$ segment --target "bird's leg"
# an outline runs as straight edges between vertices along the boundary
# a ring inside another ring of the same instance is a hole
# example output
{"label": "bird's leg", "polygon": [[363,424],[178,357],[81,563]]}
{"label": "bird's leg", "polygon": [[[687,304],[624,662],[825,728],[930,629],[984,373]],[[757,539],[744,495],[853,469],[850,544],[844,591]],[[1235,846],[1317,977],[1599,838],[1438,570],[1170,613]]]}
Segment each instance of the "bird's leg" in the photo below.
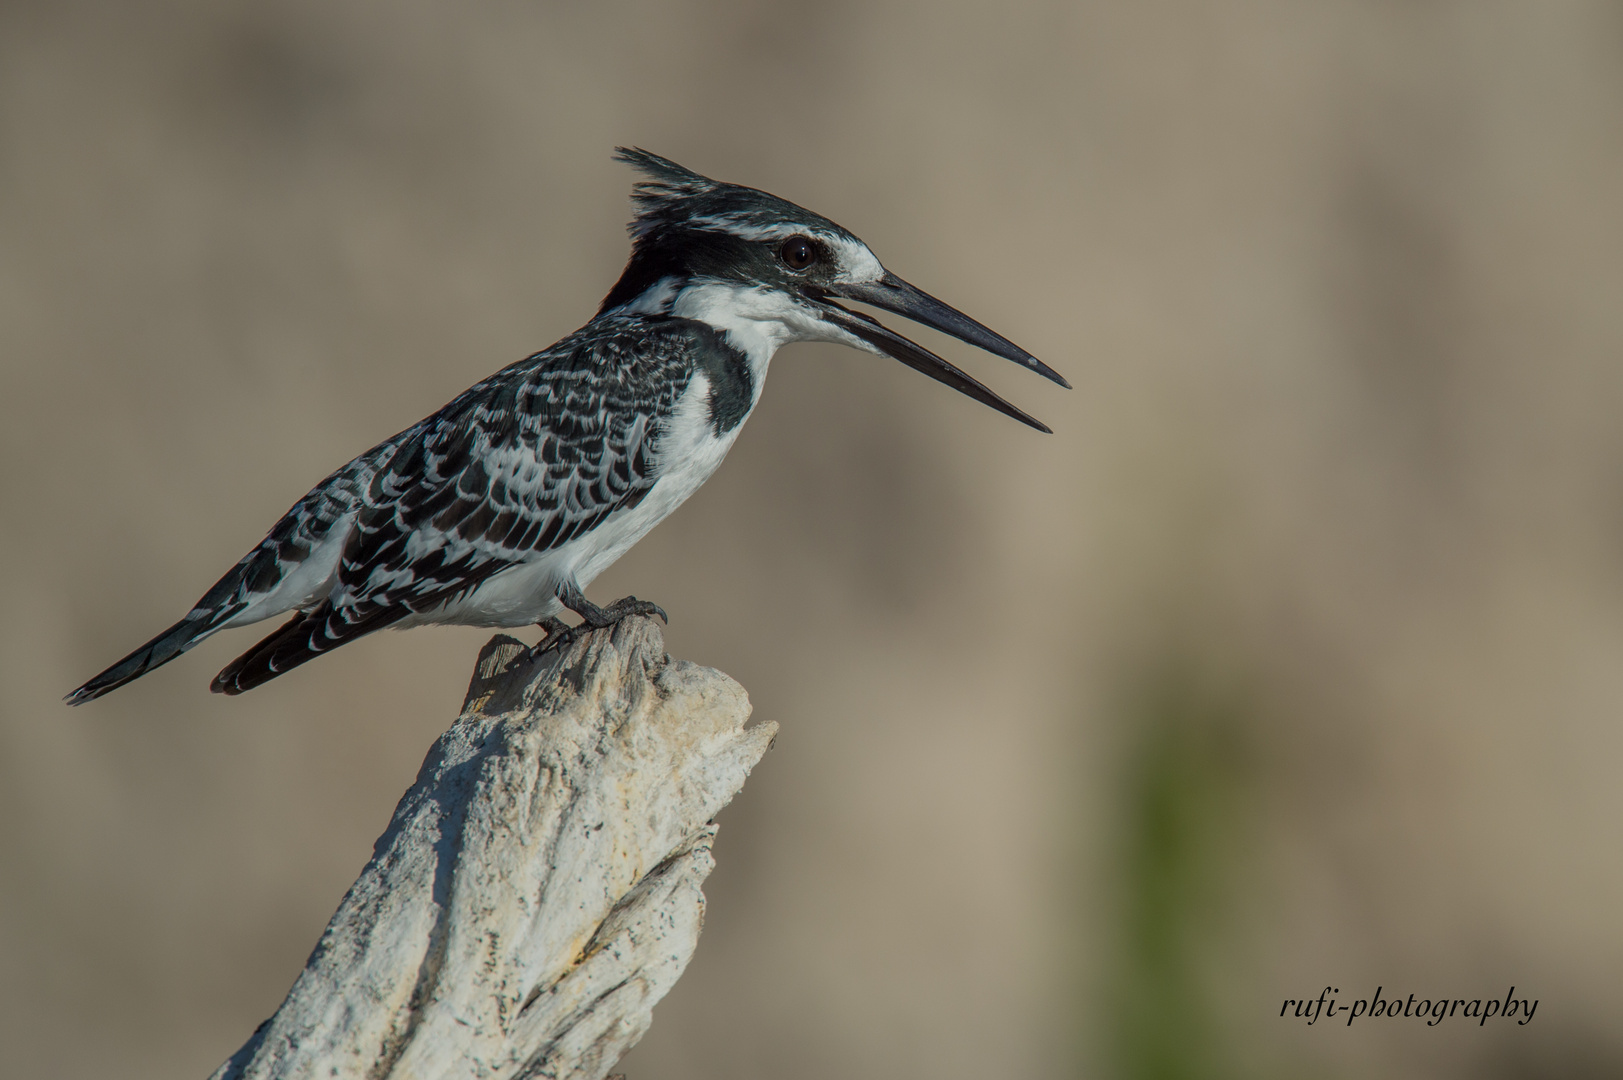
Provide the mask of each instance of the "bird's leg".
{"label": "bird's leg", "polygon": [[648,616],[657,615],[668,624],[668,617],[662,608],[651,602],[639,600],[633,596],[623,598],[605,607],[600,607],[590,602],[572,582],[566,582],[558,591],[558,597],[563,605],[581,617],[583,627],[594,630],[613,626],[625,618],[636,615]]}

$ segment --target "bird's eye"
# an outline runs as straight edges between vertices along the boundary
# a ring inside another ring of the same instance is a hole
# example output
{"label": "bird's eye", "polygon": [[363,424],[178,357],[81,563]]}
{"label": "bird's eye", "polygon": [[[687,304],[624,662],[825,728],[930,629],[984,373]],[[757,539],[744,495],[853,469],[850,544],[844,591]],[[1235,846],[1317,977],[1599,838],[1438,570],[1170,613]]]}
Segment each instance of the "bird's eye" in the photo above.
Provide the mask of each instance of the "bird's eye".
{"label": "bird's eye", "polygon": [[793,270],[800,271],[810,266],[815,258],[815,250],[812,244],[806,237],[796,235],[783,242],[779,252],[781,258],[786,265]]}

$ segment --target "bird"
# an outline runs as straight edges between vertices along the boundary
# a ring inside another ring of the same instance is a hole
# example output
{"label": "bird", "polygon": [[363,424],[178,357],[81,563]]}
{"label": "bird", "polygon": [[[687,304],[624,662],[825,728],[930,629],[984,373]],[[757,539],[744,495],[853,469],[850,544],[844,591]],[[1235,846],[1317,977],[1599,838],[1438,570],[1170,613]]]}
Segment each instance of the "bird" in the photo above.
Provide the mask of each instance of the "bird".
{"label": "bird", "polygon": [[[1051,430],[936,354],[840,301],[860,303],[934,328],[1070,388],[1065,379],[1024,349],[888,271],[865,243],[836,222],[762,190],[710,179],[644,149],[618,147],[615,158],[641,173],[632,190],[631,251],[623,272],[588,323],[563,339],[477,383],[437,411],[339,467],[308,492],[178,622],[64,697],[72,706],[89,702],[167,663],[214,634],[291,613],[291,618],[216,675],[210,690],[230,695],[244,692],[367,633],[430,624],[542,628],[536,655],[634,615],[667,616],[659,605],[630,596],[600,607],[583,595],[591,581],[694,493],[718,468],[759,401],[770,361],[781,346],[794,342],[835,342],[894,359],[1041,432]],[[573,627],[558,617],[566,608],[581,620]]]}

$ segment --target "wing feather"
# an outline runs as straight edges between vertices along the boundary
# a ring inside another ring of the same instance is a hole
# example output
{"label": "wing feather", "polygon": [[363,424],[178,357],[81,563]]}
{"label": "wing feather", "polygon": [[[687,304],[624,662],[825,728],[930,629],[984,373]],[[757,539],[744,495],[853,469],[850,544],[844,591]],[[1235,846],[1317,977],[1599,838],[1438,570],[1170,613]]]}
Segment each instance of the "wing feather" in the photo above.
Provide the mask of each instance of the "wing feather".
{"label": "wing feather", "polygon": [[637,505],[654,485],[659,432],[691,378],[694,325],[685,320],[632,316],[597,320],[573,336],[471,388],[440,411],[379,448],[356,504],[356,521],[340,561],[336,585],[326,603],[245,656],[245,667],[268,677],[353,638],[412,615],[428,614],[465,595],[493,575],[586,534],[613,515]]}

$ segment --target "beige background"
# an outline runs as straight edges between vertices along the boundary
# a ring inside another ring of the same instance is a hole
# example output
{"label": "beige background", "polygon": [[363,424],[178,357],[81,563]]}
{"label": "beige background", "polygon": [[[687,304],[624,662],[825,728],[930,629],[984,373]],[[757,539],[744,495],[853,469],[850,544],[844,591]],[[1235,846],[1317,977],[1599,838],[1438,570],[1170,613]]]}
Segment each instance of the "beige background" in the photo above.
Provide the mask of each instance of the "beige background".
{"label": "beige background", "polygon": [[[21,1077],[201,1077],[276,1007],[430,743],[456,712],[481,631],[377,635],[237,700],[207,694],[208,678],[256,637],[234,631],[105,700],[69,712],[59,696],[172,621],[325,471],[585,320],[622,265],[629,175],[609,154],[627,142],[809,205],[865,237],[892,269],[1013,337],[1071,377],[1070,394],[956,343],[924,337],[1057,429],[1043,438],[888,361],[802,345],[778,358],[763,403],[718,477],[593,588],[599,601],[633,591],[668,606],[672,652],[733,673],[784,734],[723,822],[707,930],[696,960],[625,1067],[638,1077],[1602,1077],[1623,1066],[1623,88],[1623,6],[1599,2],[907,4],[10,3],[0,10],[0,1073]],[[1279,1020],[1278,1004],[1331,984],[1344,995],[1530,996],[1542,1002],[1530,1026]]]}

